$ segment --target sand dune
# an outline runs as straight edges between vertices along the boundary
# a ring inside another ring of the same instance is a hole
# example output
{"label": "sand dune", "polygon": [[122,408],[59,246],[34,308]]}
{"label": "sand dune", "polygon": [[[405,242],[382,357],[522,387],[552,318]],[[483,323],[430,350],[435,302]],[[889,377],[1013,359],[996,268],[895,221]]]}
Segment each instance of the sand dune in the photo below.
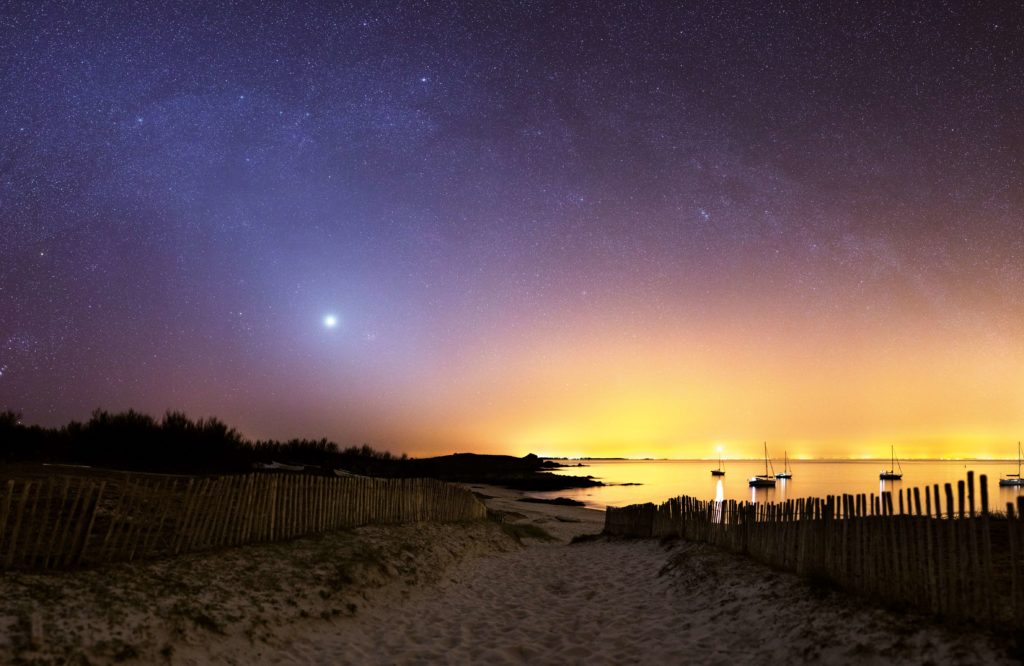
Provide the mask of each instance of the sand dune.
{"label": "sand dune", "polygon": [[743,664],[779,660],[794,663],[1010,663],[997,641],[986,634],[954,632],[918,617],[896,615],[869,606],[838,593],[812,588],[802,579],[705,546],[683,543],[665,546],[653,541],[595,541],[566,545],[572,535],[599,531],[602,514],[587,509],[515,503],[516,493],[488,487],[490,507],[522,516],[514,521],[541,525],[561,537],[555,545],[533,542],[522,549],[464,561],[434,586],[396,604],[386,598],[370,604],[362,613],[337,624],[331,632],[297,633],[286,651],[266,655],[268,663],[323,663],[390,664],[398,663],[533,664],[663,664],[668,663]]}
{"label": "sand dune", "polygon": [[[334,664],[751,664],[777,660],[792,663],[1011,663],[997,638],[981,632],[959,632],[919,617],[895,615],[736,556],[696,544],[592,539],[569,545],[571,537],[600,530],[602,514],[589,509],[517,503],[518,492],[478,487],[509,524],[542,526],[557,537],[552,543],[527,539],[522,546],[496,524],[372,527],[318,539],[244,548],[153,563],[53,576],[10,574],[0,578],[0,619],[8,635],[0,644],[0,661],[123,663]],[[27,617],[40,617],[46,638],[40,646],[28,646]]]}

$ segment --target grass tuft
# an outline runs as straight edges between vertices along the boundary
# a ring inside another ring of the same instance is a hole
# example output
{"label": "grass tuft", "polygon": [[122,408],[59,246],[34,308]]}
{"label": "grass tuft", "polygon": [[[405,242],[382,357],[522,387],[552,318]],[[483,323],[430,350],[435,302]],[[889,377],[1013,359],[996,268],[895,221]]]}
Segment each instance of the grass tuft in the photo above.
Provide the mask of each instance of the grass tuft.
{"label": "grass tuft", "polygon": [[542,528],[536,525],[528,523],[517,524],[502,523],[501,526],[504,531],[521,543],[523,539],[533,539],[541,541],[556,541],[555,537]]}
{"label": "grass tuft", "polygon": [[204,612],[200,611],[192,615],[191,619],[197,627],[204,629],[213,633],[223,634],[224,632],[223,628],[220,623]]}

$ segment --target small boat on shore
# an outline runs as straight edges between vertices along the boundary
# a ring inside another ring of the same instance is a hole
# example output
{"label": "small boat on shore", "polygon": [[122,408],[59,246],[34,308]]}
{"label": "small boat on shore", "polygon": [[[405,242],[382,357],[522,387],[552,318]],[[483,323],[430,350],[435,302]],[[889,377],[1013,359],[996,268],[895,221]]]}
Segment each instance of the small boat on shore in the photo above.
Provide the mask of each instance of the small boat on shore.
{"label": "small boat on shore", "polygon": [[1004,487],[1024,487],[1024,479],[1021,475],[1022,463],[1022,454],[1021,443],[1018,441],[1018,472],[1015,474],[1006,474],[1005,477],[999,480],[999,486]]}
{"label": "small boat on shore", "polygon": [[[891,448],[891,460],[890,469],[881,471],[879,477],[882,480],[901,480],[903,475],[901,466],[894,454],[894,445]],[[898,466],[899,472],[895,471]]]}
{"label": "small boat on shore", "polygon": [[789,468],[788,461],[788,451],[784,451],[784,471],[775,474],[775,479],[792,479],[792,473]]}
{"label": "small boat on shore", "polygon": [[757,475],[749,479],[749,486],[756,488],[772,488],[776,486],[776,479],[774,475],[769,473],[769,469],[770,461],[767,453],[766,442],[764,443],[765,471],[763,475]]}

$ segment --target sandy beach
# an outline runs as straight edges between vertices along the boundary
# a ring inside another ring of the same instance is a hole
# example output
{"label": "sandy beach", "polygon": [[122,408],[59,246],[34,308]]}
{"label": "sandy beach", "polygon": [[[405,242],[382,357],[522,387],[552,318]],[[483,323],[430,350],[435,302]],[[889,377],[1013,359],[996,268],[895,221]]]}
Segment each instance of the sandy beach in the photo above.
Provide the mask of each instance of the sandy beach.
{"label": "sandy beach", "polygon": [[[7,574],[0,579],[0,663],[340,664],[517,663],[673,663],[742,664],[784,659],[792,663],[1014,663],[999,637],[947,627],[920,617],[895,614],[712,548],[683,542],[621,541],[596,538],[570,543],[574,536],[597,534],[604,515],[591,509],[519,502],[520,492],[474,485],[505,524],[372,526],[324,537],[60,575]],[[553,539],[516,538],[541,533],[528,526],[543,528]]]}

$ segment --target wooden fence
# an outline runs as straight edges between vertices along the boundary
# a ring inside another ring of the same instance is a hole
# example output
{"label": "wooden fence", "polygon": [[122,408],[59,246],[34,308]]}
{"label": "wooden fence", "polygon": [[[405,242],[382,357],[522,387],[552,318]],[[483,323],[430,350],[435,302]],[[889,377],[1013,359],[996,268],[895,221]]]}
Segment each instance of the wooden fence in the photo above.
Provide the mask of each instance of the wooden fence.
{"label": "wooden fence", "polygon": [[1024,496],[1006,507],[1006,514],[989,512],[986,477],[980,476],[980,506],[975,505],[974,476],[970,471],[966,481],[958,482],[956,503],[951,484],[946,484],[942,494],[938,485],[891,493],[831,496],[766,503],[701,501],[691,497],[676,497],[658,506],[651,504],[606,509],[606,535],[645,537],[676,536],[710,544],[747,555],[772,566],[832,582],[845,589],[885,603],[907,606],[946,617],[1024,629]]}
{"label": "wooden fence", "polygon": [[196,479],[125,474],[102,478],[86,476],[57,476],[12,480],[0,483],[0,569],[54,569],[177,554],[240,544],[280,540],[366,524],[436,521],[449,522],[486,518],[486,508],[468,489],[432,479],[382,479],[363,477],[336,478],[304,475],[257,474]]}

